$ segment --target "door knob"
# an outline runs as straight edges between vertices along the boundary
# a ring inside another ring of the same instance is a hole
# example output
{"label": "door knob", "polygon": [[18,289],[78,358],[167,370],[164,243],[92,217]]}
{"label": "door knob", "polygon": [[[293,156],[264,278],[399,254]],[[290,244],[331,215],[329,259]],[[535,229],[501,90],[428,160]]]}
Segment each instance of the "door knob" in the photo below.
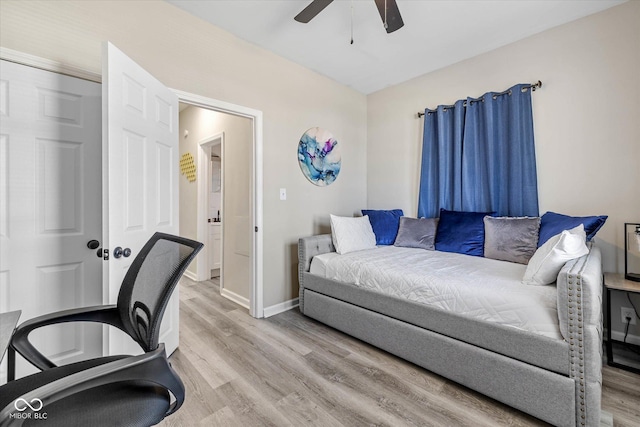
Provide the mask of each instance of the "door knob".
{"label": "door knob", "polygon": [[92,250],[99,248],[100,244],[98,240],[91,240],[87,243],[87,247]]}
{"label": "door knob", "polygon": [[123,248],[118,246],[114,249],[113,254],[114,257],[117,258],[124,256],[125,258],[130,256],[131,254],[131,249],[129,248]]}

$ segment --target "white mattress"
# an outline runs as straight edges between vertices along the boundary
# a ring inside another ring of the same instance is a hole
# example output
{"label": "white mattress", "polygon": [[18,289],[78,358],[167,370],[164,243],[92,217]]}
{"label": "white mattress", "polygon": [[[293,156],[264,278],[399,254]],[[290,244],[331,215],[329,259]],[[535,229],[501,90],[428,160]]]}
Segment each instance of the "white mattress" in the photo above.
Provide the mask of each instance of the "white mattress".
{"label": "white mattress", "polygon": [[382,246],[374,249],[364,250],[341,255],[334,252],[315,256],[312,260],[309,272],[323,277],[359,286],[374,291],[433,306],[469,317],[530,331],[556,339],[562,339],[557,312],[557,292],[555,286],[528,286],[521,283],[526,267],[520,264],[452,253],[390,246]]}

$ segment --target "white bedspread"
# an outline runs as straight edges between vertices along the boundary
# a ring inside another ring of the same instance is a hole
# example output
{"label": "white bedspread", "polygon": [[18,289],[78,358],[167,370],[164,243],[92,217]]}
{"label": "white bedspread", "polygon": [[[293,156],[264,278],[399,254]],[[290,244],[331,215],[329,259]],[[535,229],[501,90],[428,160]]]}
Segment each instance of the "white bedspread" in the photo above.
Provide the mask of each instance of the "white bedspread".
{"label": "white bedspread", "polygon": [[556,339],[562,339],[559,328],[555,285],[549,286],[528,286],[521,283],[526,267],[520,264],[458,254],[390,246],[382,246],[377,248],[340,255],[331,253],[314,256],[310,272],[338,281],[349,283],[378,292],[430,305],[474,318],[534,332]]}

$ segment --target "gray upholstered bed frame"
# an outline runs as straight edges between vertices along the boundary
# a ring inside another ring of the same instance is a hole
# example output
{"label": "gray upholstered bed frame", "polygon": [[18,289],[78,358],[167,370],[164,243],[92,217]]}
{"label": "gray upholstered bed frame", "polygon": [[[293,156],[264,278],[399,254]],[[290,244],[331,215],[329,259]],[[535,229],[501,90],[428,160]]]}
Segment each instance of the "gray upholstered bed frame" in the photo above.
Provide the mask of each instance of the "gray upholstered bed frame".
{"label": "gray upholstered bed frame", "polygon": [[335,251],[329,234],[299,239],[299,307],[303,314],[362,340],[443,376],[552,424],[560,426],[595,426],[600,424],[601,403],[602,317],[602,271],[600,251],[594,246],[587,255],[566,264],[558,276],[558,312],[561,332],[565,340],[557,340],[530,332],[466,318],[456,314],[309,274],[310,261],[315,255]]}

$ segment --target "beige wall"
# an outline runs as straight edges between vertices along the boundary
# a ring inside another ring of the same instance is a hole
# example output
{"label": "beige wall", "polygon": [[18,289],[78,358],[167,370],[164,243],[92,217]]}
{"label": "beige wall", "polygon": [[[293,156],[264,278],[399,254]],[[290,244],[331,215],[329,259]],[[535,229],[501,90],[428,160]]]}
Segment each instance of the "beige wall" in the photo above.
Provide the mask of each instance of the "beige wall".
{"label": "beige wall", "polygon": [[227,115],[223,119],[225,136],[222,156],[223,170],[223,210],[222,214],[223,222],[223,285],[224,289],[250,301],[251,266],[250,262],[251,242],[253,233],[251,219],[251,195],[253,124],[251,119]]}
{"label": "beige wall", "polygon": [[[564,25],[368,96],[367,196],[369,208],[403,208],[408,215],[416,215],[423,120],[415,118],[417,112],[469,96],[478,96],[489,90],[503,90],[515,84],[542,80],[545,86],[533,94],[540,208],[541,214],[549,210],[572,215],[609,215],[608,221],[598,234],[597,243],[602,250],[605,271],[624,271],[623,222],[640,222],[640,2],[633,1]],[[623,331],[618,306],[631,307],[623,294],[617,293],[613,299],[613,325],[615,330]],[[630,333],[640,336],[640,328],[631,327]]]}
{"label": "beige wall", "polygon": [[[197,181],[190,182],[186,175],[181,173],[179,180],[179,231],[181,236],[197,240],[197,210],[198,202]],[[179,113],[179,155],[181,159],[185,153],[190,153],[193,158],[197,169],[198,167],[198,142],[202,139],[206,132],[206,129],[200,130],[202,124],[197,121],[197,113],[199,109],[193,109],[189,107]],[[195,276],[197,276],[197,265],[200,259],[205,255],[201,253],[196,258],[186,269]],[[185,138],[185,130],[189,130],[189,136]],[[206,134],[208,136],[213,134]]]}
{"label": "beige wall", "polygon": [[[0,45],[9,48],[93,71],[100,72],[101,41],[109,40],[170,87],[192,93],[241,105],[262,111],[264,122],[264,306],[268,307],[297,297],[296,250],[297,238],[327,229],[329,213],[350,214],[366,206],[366,97],[318,74],[246,42],[167,3],[158,1],[4,1],[0,2]],[[297,142],[304,131],[313,126],[320,126],[331,130],[341,145],[344,169],[337,181],[328,188],[318,188],[307,182],[299,170],[296,154]],[[278,195],[281,187],[287,188],[288,200],[280,201]]]}
{"label": "beige wall", "polygon": [[[250,260],[248,250],[251,246],[251,237],[250,211],[252,147],[253,141],[253,123],[251,119],[191,106],[180,112],[180,156],[186,153],[191,153],[197,163],[200,142],[212,136],[224,133],[224,153],[222,157],[224,168],[224,210],[221,214],[224,237],[223,260],[224,288],[248,300],[250,299]],[[180,228],[182,236],[197,239],[197,182],[189,182],[186,176],[180,176]],[[200,255],[189,267],[191,272],[195,274],[197,264],[202,259]]]}

